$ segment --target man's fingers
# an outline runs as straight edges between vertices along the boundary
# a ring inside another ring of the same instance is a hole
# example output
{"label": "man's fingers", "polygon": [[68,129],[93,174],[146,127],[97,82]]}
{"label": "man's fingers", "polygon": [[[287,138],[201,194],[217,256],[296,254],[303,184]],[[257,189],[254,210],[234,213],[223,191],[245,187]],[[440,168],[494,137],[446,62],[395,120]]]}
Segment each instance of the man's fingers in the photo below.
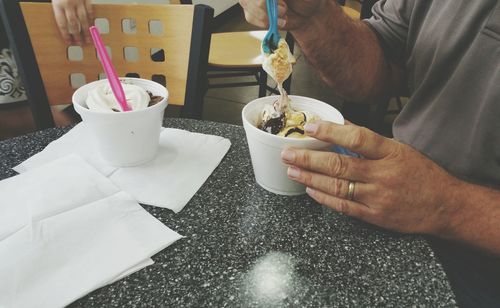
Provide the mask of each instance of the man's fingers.
{"label": "man's fingers", "polygon": [[86,9],[88,19],[90,23],[92,23],[94,18],[94,14],[92,4],[92,0],[86,0],[84,4],[85,6],[85,11]]}
{"label": "man's fingers", "polygon": [[267,17],[267,15],[256,15],[249,11],[245,10],[244,15],[245,13],[245,18],[249,23],[254,25],[260,28],[267,28],[269,25]]}
{"label": "man's fingers", "polygon": [[364,205],[357,202],[335,197],[322,192],[311,188],[307,188],[306,192],[310,196],[317,202],[343,214],[363,220],[369,220],[372,214],[370,208]]}
{"label": "man's fingers", "polygon": [[332,177],[364,182],[368,180],[367,175],[369,175],[368,169],[370,161],[330,152],[326,152],[307,150],[302,149],[288,148],[281,153],[282,159],[284,163],[304,169]]}
{"label": "man's fingers", "polygon": [[[240,0],[239,3],[244,9],[245,18],[248,22],[261,28],[265,28],[269,27],[269,24],[267,11],[266,2],[262,0]],[[278,3],[278,26],[283,29],[286,18],[286,15],[288,10],[285,1],[281,0]]]}
{"label": "man's fingers", "polygon": [[287,15],[288,9],[286,4],[284,1],[280,1],[278,5],[278,27],[283,30],[286,26],[287,20]]}
{"label": "man's fingers", "polygon": [[56,22],[62,37],[67,44],[71,44],[71,42],[72,42],[70,33],[68,32],[68,28],[66,16],[64,10],[58,8],[54,8],[54,11]]}
{"label": "man's fingers", "polygon": [[390,139],[384,137],[366,128],[352,124],[348,125],[341,125],[325,121],[321,121],[313,124],[307,124],[305,128],[306,134],[317,139],[332,143],[346,148],[352,151],[360,154],[369,159],[380,159],[390,154],[394,148],[394,142]]}
{"label": "man's fingers", "polygon": [[261,0],[239,0],[240,4],[244,9],[245,19],[250,23],[259,27],[264,28],[268,27],[268,19],[267,14],[266,5],[265,1]]}
{"label": "man's fingers", "polygon": [[[308,187],[339,198],[348,199],[349,187],[349,180],[340,179],[304,170],[292,166],[288,168],[288,176],[293,180],[303,184]],[[372,191],[366,188],[371,184],[367,184],[359,182],[355,182],[354,191],[352,200],[362,203],[364,203],[368,197],[366,193]]]}
{"label": "man's fingers", "polygon": [[278,4],[278,18],[284,18],[286,15],[287,11],[287,7],[285,2],[283,1]]}
{"label": "man's fingers", "polygon": [[80,21],[75,10],[73,9],[69,9],[65,11],[68,27],[68,31],[71,35],[73,40],[77,45],[81,44],[81,26]]}
{"label": "man's fingers", "polygon": [[80,21],[81,27],[81,34],[84,38],[86,43],[91,43],[91,38],[89,30],[89,25],[87,11],[85,6],[83,5],[82,5],[77,8],[77,14]]}

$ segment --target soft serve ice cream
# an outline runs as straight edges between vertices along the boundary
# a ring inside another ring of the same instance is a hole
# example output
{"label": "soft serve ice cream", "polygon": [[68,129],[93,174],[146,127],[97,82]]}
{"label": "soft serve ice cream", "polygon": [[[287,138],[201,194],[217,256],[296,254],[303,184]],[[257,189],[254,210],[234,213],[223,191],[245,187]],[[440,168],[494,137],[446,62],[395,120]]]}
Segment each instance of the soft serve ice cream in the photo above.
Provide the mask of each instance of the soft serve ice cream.
{"label": "soft serve ice cream", "polygon": [[290,51],[289,47],[287,43],[284,39],[280,39],[278,44],[278,48],[271,53],[272,54],[263,53],[264,60],[262,65],[267,74],[273,78],[278,84],[278,85],[282,85],[285,80],[291,75],[292,71],[292,66],[297,61]]}
{"label": "soft serve ice cream", "polygon": [[280,95],[279,99],[276,100],[273,105],[266,105],[263,109],[259,123],[257,124],[258,128],[269,133],[284,137],[299,138],[305,137],[304,130],[304,125],[316,121],[320,118],[310,112],[302,111],[298,111],[291,109],[290,100],[286,92],[283,88],[283,82],[290,77],[292,70],[292,66],[296,61],[295,57],[291,53],[288,45],[284,39],[281,39],[276,50],[269,54],[263,52],[264,61],[263,62],[263,69],[277,82]]}
{"label": "soft serve ice cream", "polygon": [[[113,93],[109,83],[102,83],[97,86],[88,92],[86,103],[88,109],[103,112],[122,112],[121,108]],[[152,94],[141,87],[133,84],[121,82],[127,102],[132,111],[141,110],[153,105],[161,100],[161,97],[153,96]]]}
{"label": "soft serve ice cream", "polygon": [[295,111],[290,108],[282,113],[278,113],[273,105],[266,105],[262,113],[262,119],[257,128],[272,134],[284,137],[297,138],[305,138],[304,127],[307,123],[311,123],[319,120],[319,117],[310,112],[304,111]]}

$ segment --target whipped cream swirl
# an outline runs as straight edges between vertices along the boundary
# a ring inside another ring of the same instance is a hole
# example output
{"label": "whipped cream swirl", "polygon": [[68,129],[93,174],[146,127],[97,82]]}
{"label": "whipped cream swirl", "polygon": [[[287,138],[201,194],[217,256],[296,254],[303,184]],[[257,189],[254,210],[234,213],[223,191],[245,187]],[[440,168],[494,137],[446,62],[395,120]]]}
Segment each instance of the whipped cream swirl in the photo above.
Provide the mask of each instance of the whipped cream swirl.
{"label": "whipped cream swirl", "polygon": [[[86,100],[87,107],[91,110],[105,112],[121,112],[122,110],[112,91],[111,86],[107,83],[103,83],[88,92],[88,96]],[[146,90],[141,87],[132,84],[122,83],[122,85],[126,98],[128,104],[133,111],[147,108],[150,101],[150,97]]]}

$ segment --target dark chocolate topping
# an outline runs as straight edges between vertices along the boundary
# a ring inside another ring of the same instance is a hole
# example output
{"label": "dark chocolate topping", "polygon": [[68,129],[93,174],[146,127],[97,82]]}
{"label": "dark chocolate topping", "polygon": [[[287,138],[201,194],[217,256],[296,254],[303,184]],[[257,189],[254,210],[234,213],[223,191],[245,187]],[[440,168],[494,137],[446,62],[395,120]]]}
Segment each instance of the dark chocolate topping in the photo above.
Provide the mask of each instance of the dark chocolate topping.
{"label": "dark chocolate topping", "polygon": [[290,129],[286,132],[285,137],[287,137],[293,133],[301,133],[299,134],[304,135],[304,130],[301,129],[297,127],[295,127]]}
{"label": "dark chocolate topping", "polygon": [[150,97],[150,101],[148,105],[148,107],[150,107],[162,101],[163,99],[163,97],[159,96],[155,96],[149,91],[146,92],[148,93]]}
{"label": "dark chocolate topping", "polygon": [[285,114],[282,114],[278,117],[272,118],[263,123],[259,126],[259,129],[275,135],[279,133],[285,126],[286,123]]}
{"label": "dark chocolate topping", "polygon": [[163,99],[163,97],[159,96],[152,96],[149,104],[148,107],[152,106],[162,101]]}

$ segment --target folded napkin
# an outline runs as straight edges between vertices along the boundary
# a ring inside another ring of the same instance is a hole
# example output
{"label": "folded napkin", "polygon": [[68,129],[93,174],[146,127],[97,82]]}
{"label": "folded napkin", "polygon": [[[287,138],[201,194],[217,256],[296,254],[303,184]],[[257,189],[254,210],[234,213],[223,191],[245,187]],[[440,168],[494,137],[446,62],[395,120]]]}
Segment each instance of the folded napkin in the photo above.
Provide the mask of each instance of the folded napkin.
{"label": "folded napkin", "polygon": [[160,148],[157,157],[150,162],[136,167],[118,168],[107,165],[100,157],[84,123],[80,123],[62,137],[48,145],[45,149],[14,168],[17,172],[21,173],[43,165],[57,158],[63,157],[69,154],[77,154],[107,177],[122,190],[130,194],[140,203],[170,209],[176,212],[181,211],[219,164],[229,149],[231,144],[228,139],[217,136],[194,133],[177,129],[163,128],[160,138]]}
{"label": "folded napkin", "polygon": [[41,166],[58,158],[64,157],[70,154],[77,154],[101,173],[107,176],[114,172],[117,168],[107,165],[100,155],[96,155],[91,134],[88,134],[84,124],[80,123],[60,138],[52,142],[41,152],[35,155],[17,166],[13,168],[16,172],[21,173],[25,172],[33,168]]}
{"label": "folded napkin", "polygon": [[0,294],[0,307],[62,307],[98,288],[132,273],[152,263],[151,256],[178,240],[181,236],[168,228],[152,216],[127,194],[121,191],[109,180],[76,155],[71,155],[54,161],[38,168],[0,182]]}

